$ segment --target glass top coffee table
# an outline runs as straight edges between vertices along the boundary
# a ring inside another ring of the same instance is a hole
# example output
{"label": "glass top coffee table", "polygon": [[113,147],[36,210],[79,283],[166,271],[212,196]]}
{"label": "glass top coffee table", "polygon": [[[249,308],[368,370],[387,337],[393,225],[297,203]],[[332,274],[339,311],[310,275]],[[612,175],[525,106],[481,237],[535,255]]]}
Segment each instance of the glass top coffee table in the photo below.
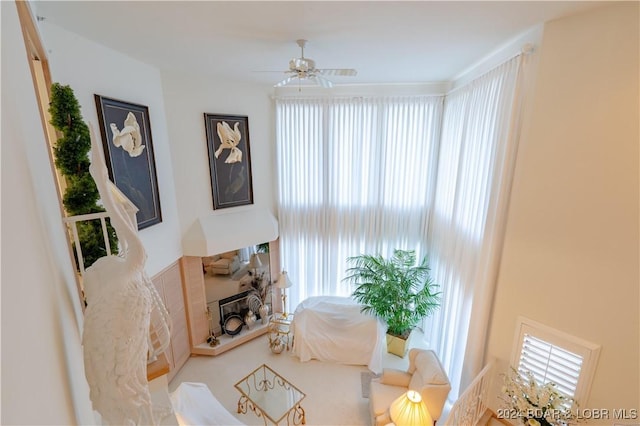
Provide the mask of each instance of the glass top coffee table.
{"label": "glass top coffee table", "polygon": [[267,420],[276,425],[282,424],[293,425],[305,424],[305,412],[299,403],[305,398],[305,394],[279,374],[265,364],[263,364],[237,383],[235,387],[241,394],[238,404],[238,413],[246,414],[248,410],[253,411],[258,417],[262,417],[265,425],[269,424]]}

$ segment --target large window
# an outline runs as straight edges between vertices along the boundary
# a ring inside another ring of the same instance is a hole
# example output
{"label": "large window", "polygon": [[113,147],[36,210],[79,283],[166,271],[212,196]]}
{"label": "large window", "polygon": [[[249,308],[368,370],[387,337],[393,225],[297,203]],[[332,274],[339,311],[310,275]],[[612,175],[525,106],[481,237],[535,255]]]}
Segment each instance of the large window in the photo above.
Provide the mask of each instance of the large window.
{"label": "large window", "polygon": [[428,344],[437,352],[447,370],[452,386],[450,398],[454,400],[484,366],[484,349],[504,231],[504,226],[517,148],[523,75],[526,53],[517,55],[446,96],[384,97],[336,99],[284,98],[276,101],[279,214],[281,259],[294,284],[289,293],[292,308],[305,298],[317,295],[349,296],[351,289],[341,282],[346,270],[348,257],[363,254],[390,255],[394,248],[415,250],[418,258],[428,255],[434,280],[442,292],[442,306],[423,325]]}
{"label": "large window", "polygon": [[317,295],[350,295],[351,289],[341,282],[347,266],[346,258],[364,253],[388,255],[396,248],[413,249],[424,253],[435,174],[436,151],[441,119],[442,97],[432,96],[390,98],[306,99],[278,99],[277,104],[277,126],[279,186],[279,219],[281,252],[284,265],[295,285],[290,292],[290,303],[292,307],[305,298]]}

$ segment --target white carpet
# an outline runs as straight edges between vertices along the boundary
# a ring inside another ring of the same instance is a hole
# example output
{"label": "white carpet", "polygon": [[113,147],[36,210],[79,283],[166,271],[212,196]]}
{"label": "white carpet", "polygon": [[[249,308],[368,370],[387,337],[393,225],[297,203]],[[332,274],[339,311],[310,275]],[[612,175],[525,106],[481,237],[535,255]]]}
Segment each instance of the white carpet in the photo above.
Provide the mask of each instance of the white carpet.
{"label": "white carpet", "polygon": [[[368,399],[362,397],[362,388],[361,373],[368,371],[367,366],[351,366],[314,361],[302,363],[288,352],[277,355],[270,352],[268,345],[268,337],[264,335],[220,355],[215,357],[201,356],[190,358],[168,386],[171,392],[183,381],[200,382],[207,384],[214,395],[227,410],[247,425],[263,425],[263,421],[252,413],[237,414],[237,403],[240,396],[234,385],[257,367],[266,364],[284,377],[305,393],[306,397],[300,405],[306,410],[306,425],[339,425],[362,426],[369,425]],[[406,368],[407,360],[387,354],[383,363],[385,367]]]}

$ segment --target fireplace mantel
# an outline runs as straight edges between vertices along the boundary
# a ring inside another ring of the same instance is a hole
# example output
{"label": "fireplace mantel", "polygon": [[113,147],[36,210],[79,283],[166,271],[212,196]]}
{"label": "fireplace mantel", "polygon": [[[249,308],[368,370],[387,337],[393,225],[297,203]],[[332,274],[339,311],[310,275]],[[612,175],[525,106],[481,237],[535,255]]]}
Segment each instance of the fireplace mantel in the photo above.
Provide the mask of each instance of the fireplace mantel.
{"label": "fireplace mantel", "polygon": [[255,245],[268,241],[275,241],[278,237],[278,222],[271,212],[265,209],[255,207],[244,210],[238,210],[232,209],[228,212],[223,213],[215,212],[197,219],[189,229],[183,238],[183,252],[185,256],[205,257],[244,247]]}

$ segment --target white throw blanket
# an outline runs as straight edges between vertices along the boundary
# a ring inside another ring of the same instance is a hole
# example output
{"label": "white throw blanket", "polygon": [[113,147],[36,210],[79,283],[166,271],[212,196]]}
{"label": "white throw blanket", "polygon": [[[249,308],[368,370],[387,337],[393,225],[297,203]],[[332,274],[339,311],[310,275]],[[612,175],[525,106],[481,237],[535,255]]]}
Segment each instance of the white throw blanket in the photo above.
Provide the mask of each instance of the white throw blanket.
{"label": "white throw blanket", "polygon": [[360,312],[361,306],[351,298],[331,296],[320,296],[309,298],[301,302],[295,310],[293,323],[294,337],[293,353],[303,362],[313,359],[352,365],[367,365],[369,369],[375,373],[380,373],[382,369],[382,361],[386,343],[385,337],[386,327],[381,321],[374,317]]}
{"label": "white throw blanket", "polygon": [[232,415],[213,395],[205,383],[187,382],[182,382],[175,391],[170,394],[170,398],[175,415],[180,425],[189,426],[211,425],[230,426],[240,426],[244,424]]}

